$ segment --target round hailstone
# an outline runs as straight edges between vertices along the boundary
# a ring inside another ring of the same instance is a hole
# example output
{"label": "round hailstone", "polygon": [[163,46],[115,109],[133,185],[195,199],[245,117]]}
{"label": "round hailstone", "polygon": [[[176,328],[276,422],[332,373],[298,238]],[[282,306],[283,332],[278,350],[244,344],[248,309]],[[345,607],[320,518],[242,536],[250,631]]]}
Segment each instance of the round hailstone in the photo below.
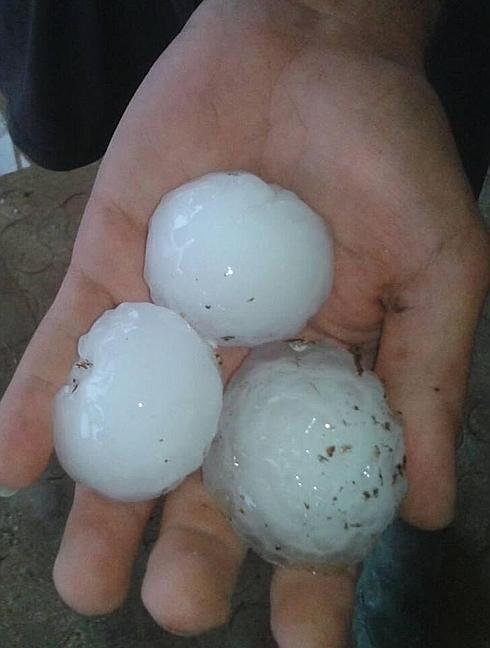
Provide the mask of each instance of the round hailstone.
{"label": "round hailstone", "polygon": [[179,313],[206,339],[219,346],[254,346],[267,342],[293,337],[318,310],[330,292],[333,275],[332,241],[325,222],[293,193],[275,185],[269,185],[250,173],[239,172],[209,174],[176,189],[164,197],[151,218],[147,243],[145,275],[154,303],[166,306]]}
{"label": "round hailstone", "polygon": [[269,562],[321,569],[352,564],[361,560],[367,555],[379,535],[392,520],[406,490],[404,449],[401,427],[387,407],[381,382],[372,372],[359,369],[350,353],[329,342],[310,344],[296,342],[271,344],[253,351],[233,378],[226,392],[219,430],[204,464],[204,483],[217,500],[240,536]]}
{"label": "round hailstone", "polygon": [[67,383],[57,394],[54,405],[54,436],[57,455],[66,472],[76,481],[84,484],[113,499],[132,501],[151,499],[174,487],[187,475],[200,466],[216,431],[222,404],[222,383],[212,350],[180,316],[166,309],[147,303],[125,303],[112,310],[106,311],[79,341],[78,349],[80,357],[71,370]]}

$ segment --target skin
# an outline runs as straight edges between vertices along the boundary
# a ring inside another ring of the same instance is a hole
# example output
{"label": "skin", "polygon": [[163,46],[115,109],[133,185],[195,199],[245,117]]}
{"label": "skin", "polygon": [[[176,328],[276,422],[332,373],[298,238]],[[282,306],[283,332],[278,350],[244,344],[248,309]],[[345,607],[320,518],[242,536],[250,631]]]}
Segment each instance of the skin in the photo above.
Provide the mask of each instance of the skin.
{"label": "skin", "polygon": [[[423,45],[429,26],[428,8],[420,1],[406,21],[390,3],[364,3],[364,13],[343,2],[288,2],[284,0],[210,1],[202,5],[181,35],[155,64],[125,113],[102,164],[75,245],[73,259],[57,298],[37,331],[0,406],[0,483],[11,488],[25,487],[39,477],[52,451],[50,403],[76,356],[76,341],[103,311],[123,301],[148,300],[148,292],[142,278],[147,222],[161,195],[188,180],[213,170],[244,169],[294,190],[329,222],[335,239],[336,269],[334,292],[304,334],[331,336],[369,350],[378,345],[376,369],[385,382],[392,407],[401,411],[405,425],[410,489],[403,507],[404,518],[423,528],[436,529],[451,521],[454,499],[454,447],[460,420],[474,329],[488,281],[488,245],[442,109],[423,75]],[[149,560],[142,591],[143,602],[158,623],[177,634],[196,634],[227,621],[230,599],[245,550],[204,491],[197,474],[166,498],[160,536]],[[110,502],[78,485],[53,574],[61,598],[84,614],[101,614],[117,608],[125,598],[133,560],[153,503],[127,504]],[[281,648],[337,647],[344,645],[355,585],[355,571],[324,576],[277,568],[271,583],[272,630]],[[239,366],[245,350],[222,350],[226,376]]]}

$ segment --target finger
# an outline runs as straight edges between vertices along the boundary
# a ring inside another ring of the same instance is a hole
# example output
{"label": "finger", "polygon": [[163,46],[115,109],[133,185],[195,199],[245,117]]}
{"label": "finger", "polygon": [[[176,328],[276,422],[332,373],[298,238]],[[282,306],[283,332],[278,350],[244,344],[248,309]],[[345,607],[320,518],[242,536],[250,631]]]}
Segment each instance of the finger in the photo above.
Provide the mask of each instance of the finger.
{"label": "finger", "polygon": [[402,512],[407,521],[424,528],[440,528],[452,520],[455,495],[455,445],[462,414],[473,336],[487,284],[487,243],[478,231],[474,236],[470,233],[459,243],[465,246],[464,252],[448,245],[433,262],[429,268],[408,285],[395,290],[387,301],[387,311],[377,364],[377,371],[385,381],[391,405],[401,413],[404,424],[407,456],[407,473],[409,488]]}
{"label": "finger", "polygon": [[55,301],[37,330],[26,351],[11,383],[0,404],[0,484],[11,489],[21,488],[35,481],[46,465],[52,449],[51,420],[51,406],[52,398],[63,382],[76,355],[76,345],[79,336],[86,331],[102,311],[113,306],[112,300],[104,290],[75,272],[69,272],[66,277]]}
{"label": "finger", "polygon": [[83,486],[77,485],[73,505],[67,521],[63,538],[55,563],[53,573],[55,585],[61,597],[67,605],[82,614],[90,615],[107,613],[119,607],[125,599],[130,582],[131,570],[144,529],[154,504],[150,502],[134,503],[124,503],[109,501]]}
{"label": "finger", "polygon": [[271,587],[271,622],[273,635],[281,648],[340,648],[346,646],[353,605],[357,570],[344,571],[326,575],[279,567],[275,572]]}
{"label": "finger", "polygon": [[195,473],[166,498],[160,537],[153,548],[148,564],[142,590],[143,602],[155,621],[173,633],[186,635],[201,633],[225,623],[229,615],[231,598],[245,551],[222,514],[218,511],[205,491],[199,474]]}

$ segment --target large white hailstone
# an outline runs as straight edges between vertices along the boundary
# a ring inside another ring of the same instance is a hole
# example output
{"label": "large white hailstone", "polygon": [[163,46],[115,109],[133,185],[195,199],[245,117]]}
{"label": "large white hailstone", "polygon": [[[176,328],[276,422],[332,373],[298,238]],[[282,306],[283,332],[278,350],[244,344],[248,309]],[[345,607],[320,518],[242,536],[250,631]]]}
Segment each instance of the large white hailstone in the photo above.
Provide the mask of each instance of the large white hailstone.
{"label": "large white hailstone", "polygon": [[54,405],[54,438],[57,455],[66,472],[77,482],[83,483],[110,498],[128,501],[151,499],[174,487],[187,475],[200,466],[216,431],[222,404],[222,382],[212,350],[180,316],[164,308],[147,303],[124,303],[102,315],[78,344],[79,359],[72,368],[67,383],[57,394]]}
{"label": "large white hailstone", "polygon": [[272,344],[252,351],[225,391],[224,405],[218,433],[204,464],[204,482],[241,537],[264,558],[271,562],[321,570],[356,563],[367,555],[379,535],[392,520],[406,491],[404,446],[401,426],[388,409],[380,380],[371,371],[363,371],[350,353],[329,342],[314,344],[294,342]]}
{"label": "large white hailstone", "polygon": [[325,222],[292,192],[275,185],[269,185],[253,174],[242,172],[222,172],[208,174],[165,195],[151,218],[147,242],[145,275],[154,303],[166,306],[179,313],[206,339],[219,346],[252,346],[297,335],[310,317],[316,313],[330,292],[333,276],[333,260],[332,241]]}

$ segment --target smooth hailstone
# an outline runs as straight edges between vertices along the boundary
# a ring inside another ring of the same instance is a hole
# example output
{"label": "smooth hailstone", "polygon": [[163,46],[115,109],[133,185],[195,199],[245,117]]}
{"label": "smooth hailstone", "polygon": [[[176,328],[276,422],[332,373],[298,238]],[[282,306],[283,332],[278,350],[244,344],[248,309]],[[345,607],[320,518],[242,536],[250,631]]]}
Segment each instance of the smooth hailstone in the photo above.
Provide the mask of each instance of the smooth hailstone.
{"label": "smooth hailstone", "polygon": [[180,316],[164,308],[147,303],[125,303],[112,310],[106,311],[80,340],[78,345],[79,359],[73,367],[66,384],[57,394],[54,405],[54,435],[56,452],[63,467],[74,480],[90,487],[110,498],[128,501],[151,499],[174,487],[187,475],[199,467],[216,431],[222,404],[222,382],[212,350]]}
{"label": "smooth hailstone", "polygon": [[380,380],[371,371],[363,371],[350,353],[329,342],[314,344],[294,342],[270,344],[252,351],[225,391],[224,404],[218,432],[203,466],[204,482],[241,537],[269,562],[322,569],[356,563],[367,555],[379,535],[393,519],[406,489],[404,445],[401,426],[388,408]]}
{"label": "smooth hailstone", "polygon": [[154,303],[166,306],[179,313],[206,339],[219,346],[254,346],[271,341],[290,338],[299,332],[310,317],[316,313],[330,292],[333,275],[333,255],[331,238],[325,222],[292,192],[275,185],[269,185],[254,175],[244,172],[210,173],[165,195],[151,218],[147,242],[145,276]]}

